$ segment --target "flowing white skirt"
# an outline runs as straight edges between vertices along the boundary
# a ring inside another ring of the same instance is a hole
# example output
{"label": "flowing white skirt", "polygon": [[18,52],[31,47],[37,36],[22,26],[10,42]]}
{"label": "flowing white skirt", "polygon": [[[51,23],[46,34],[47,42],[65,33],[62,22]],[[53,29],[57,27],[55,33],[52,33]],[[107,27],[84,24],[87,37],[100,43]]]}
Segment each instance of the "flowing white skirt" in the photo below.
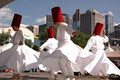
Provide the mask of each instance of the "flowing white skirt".
{"label": "flowing white skirt", "polygon": [[6,44],[2,46],[0,46],[0,53],[12,47],[14,45],[11,43],[7,43],[9,44]]}
{"label": "flowing white skirt", "polygon": [[85,70],[91,74],[92,75],[102,75],[113,74],[120,75],[120,70],[116,67],[118,66],[114,66],[116,65],[112,63],[107,57],[104,51],[105,50],[98,50],[95,55],[94,61],[93,59],[85,68]]}
{"label": "flowing white skirt", "polygon": [[[82,50],[84,50],[80,47],[74,44],[74,48],[73,46],[70,51],[69,51],[66,49],[65,48],[66,51],[62,51],[63,52],[68,52],[70,53],[71,50],[72,54],[76,54],[74,53],[78,52],[78,55],[74,63],[72,62],[71,61],[71,66],[74,72],[83,72],[84,67],[91,61],[93,60],[94,56],[93,54],[89,52],[85,53],[81,53]],[[62,54],[60,53],[62,52],[60,50],[56,50],[55,52],[54,50],[54,53],[48,55],[43,59],[45,60],[40,61],[39,69],[40,67],[40,69],[45,71],[50,70],[60,71],[59,64],[58,65],[59,61],[58,61],[60,56],[61,57],[68,58]],[[47,52],[45,53],[44,51],[44,55],[48,53]],[[69,58],[71,59],[73,57]],[[68,55],[70,56],[72,55]],[[76,48],[78,49],[75,49]],[[75,51],[76,50],[78,51]],[[80,55],[81,54],[83,55]]]}
{"label": "flowing white skirt", "polygon": [[37,68],[39,63],[38,64],[38,59],[36,55],[34,54],[40,54],[36,51],[35,51],[27,46],[26,45],[18,46],[20,45],[15,45],[13,46],[9,49],[5,51],[0,54],[0,68],[3,68],[1,67],[7,66],[7,68],[10,68],[16,71],[18,71],[18,69],[22,70],[22,71],[26,70],[30,70],[32,68]]}

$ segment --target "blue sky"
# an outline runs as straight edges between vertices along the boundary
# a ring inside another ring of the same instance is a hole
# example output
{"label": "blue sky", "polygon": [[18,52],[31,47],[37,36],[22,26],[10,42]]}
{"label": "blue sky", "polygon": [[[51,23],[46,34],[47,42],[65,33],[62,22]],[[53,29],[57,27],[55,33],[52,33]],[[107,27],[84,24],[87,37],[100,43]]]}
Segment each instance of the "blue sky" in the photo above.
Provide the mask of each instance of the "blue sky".
{"label": "blue sky", "polygon": [[88,10],[90,9],[94,9],[98,11],[99,13],[103,14],[107,14],[108,12],[112,12],[114,16],[114,22],[116,23],[120,23],[120,0],[15,0],[15,1],[0,9],[0,26],[10,26],[13,16],[14,13],[17,13],[22,15],[23,16],[22,20],[22,24],[29,25],[37,25],[44,24],[45,22],[45,16],[51,14],[51,8],[55,6],[60,6],[62,10],[62,13],[66,13],[70,15],[71,18],[74,13],[75,13],[76,9],[80,9],[82,13],[84,13]]}

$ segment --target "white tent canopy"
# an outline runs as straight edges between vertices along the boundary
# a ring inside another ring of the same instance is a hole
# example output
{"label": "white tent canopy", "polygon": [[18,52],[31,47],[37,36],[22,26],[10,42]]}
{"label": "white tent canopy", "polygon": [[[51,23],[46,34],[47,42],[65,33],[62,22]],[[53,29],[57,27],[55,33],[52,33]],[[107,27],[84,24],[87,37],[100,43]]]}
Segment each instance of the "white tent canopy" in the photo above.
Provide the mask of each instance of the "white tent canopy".
{"label": "white tent canopy", "polygon": [[14,1],[15,0],[0,0],[0,8],[1,8],[10,3]]}

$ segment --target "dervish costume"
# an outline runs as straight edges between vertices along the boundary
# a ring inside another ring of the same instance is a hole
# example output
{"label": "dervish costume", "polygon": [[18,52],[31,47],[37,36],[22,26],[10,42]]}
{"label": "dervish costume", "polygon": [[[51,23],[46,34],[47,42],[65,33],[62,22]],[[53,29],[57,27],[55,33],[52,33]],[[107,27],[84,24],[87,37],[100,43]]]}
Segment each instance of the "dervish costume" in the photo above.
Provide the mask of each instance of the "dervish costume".
{"label": "dervish costume", "polygon": [[101,37],[100,34],[102,30],[103,26],[103,24],[99,23],[97,23],[95,28],[93,34],[95,34],[95,37],[94,35],[89,39],[87,44],[84,49],[84,51],[89,51],[91,49],[93,54],[95,55],[95,59],[94,57],[93,61],[90,62],[85,68],[86,71],[92,75],[100,75],[115,74],[120,75],[120,71],[117,67],[117,66],[114,65],[107,57],[104,50],[104,44],[102,44],[108,42],[108,37],[106,36]]}
{"label": "dervish costume", "polygon": [[48,40],[42,45],[40,47],[41,50],[44,51],[45,51],[46,48],[46,51],[50,53],[51,54],[57,47],[58,42],[54,37],[54,31],[52,27],[51,27],[47,29],[48,36]]}
{"label": "dervish costume", "polygon": [[[0,69],[4,69],[8,68],[13,69],[15,74],[17,74],[25,70],[30,70],[32,68],[38,68],[38,60],[37,56],[33,55],[36,54],[40,54],[36,51],[35,51],[24,44],[24,38],[22,30],[20,30],[16,31],[16,32],[12,38],[11,41],[13,45],[11,48],[1,53],[0,54]],[[19,28],[20,26],[21,21],[22,17],[21,15],[17,14],[15,14],[13,18],[13,20],[11,26],[13,27],[15,26]],[[23,45],[19,45],[20,40],[21,41],[23,41]]]}
{"label": "dervish costume", "polygon": [[[57,34],[58,46],[55,50],[49,57],[50,58],[54,58],[56,59],[55,63],[51,61],[50,63],[46,61],[48,61],[48,59],[43,60],[41,63],[48,68],[52,70],[56,70],[60,71],[58,70],[62,71],[62,72],[64,76],[65,77],[69,76],[73,76],[74,75],[73,72],[75,69],[72,68],[75,67],[70,64],[74,64],[78,65],[76,63],[76,60],[78,56],[82,49],[82,48],[78,46],[71,41],[71,37],[73,36],[72,33],[73,32],[72,28],[68,26],[69,25],[65,23],[64,24],[63,19],[60,7],[56,7],[52,8],[52,13],[53,21],[54,23],[59,22],[61,22],[57,30]],[[75,66],[78,70],[76,71],[80,71],[80,69],[78,69],[78,66],[77,67]]]}

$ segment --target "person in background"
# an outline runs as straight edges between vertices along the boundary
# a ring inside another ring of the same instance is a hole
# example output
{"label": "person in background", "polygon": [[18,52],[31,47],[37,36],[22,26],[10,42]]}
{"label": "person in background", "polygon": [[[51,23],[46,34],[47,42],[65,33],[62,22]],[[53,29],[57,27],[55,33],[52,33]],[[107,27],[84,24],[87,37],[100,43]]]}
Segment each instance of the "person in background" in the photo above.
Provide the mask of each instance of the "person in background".
{"label": "person in background", "polygon": [[[106,33],[105,30],[106,29],[103,29],[103,24],[98,22],[95,27],[93,32],[93,36],[91,36],[91,37],[88,41],[86,47],[85,45],[84,51],[89,51],[90,49],[95,56],[95,58],[84,68],[89,74],[94,75],[98,75],[102,76],[100,75],[104,76],[102,75],[107,76],[109,74],[113,74],[120,75],[120,71],[107,57],[104,50],[104,44],[102,44],[108,42],[108,38],[105,33]],[[103,33],[101,33],[102,31],[103,30]],[[103,35],[103,37],[100,36]]]}
{"label": "person in background", "polygon": [[[55,38],[54,31],[53,27],[49,27],[47,30],[48,35],[48,39],[44,44],[40,46],[40,51],[43,52],[45,51],[49,53],[50,55],[57,47],[58,42]],[[41,58],[42,58],[42,57],[41,56]]]}
{"label": "person in background", "polygon": [[[41,53],[40,51],[39,62],[40,63],[39,68],[40,70],[45,71],[49,73],[50,73],[50,80],[52,80],[53,76],[54,76],[53,73],[56,74],[57,74],[57,71],[52,70],[50,67],[56,64],[57,64],[57,59],[52,59],[54,58],[49,57],[56,48],[57,48],[58,44],[58,40],[56,40],[53,27],[49,27],[47,30],[48,36],[48,40],[42,45],[40,47],[41,51],[40,49]],[[49,61],[51,61],[50,65],[49,62]]]}
{"label": "person in background", "polygon": [[[45,70],[43,69],[45,68],[41,67],[42,66],[41,62],[47,58],[49,58],[49,57],[52,53],[57,47],[58,46],[58,42],[55,38],[54,31],[53,27],[49,27],[47,30],[48,36],[48,40],[42,45],[40,47],[41,50],[39,51],[41,51],[39,57],[40,64],[39,67],[41,70]],[[45,64],[46,64],[50,61],[49,60],[44,63]]]}
{"label": "person in background", "polygon": [[19,79],[21,78],[20,73],[25,70],[30,70],[31,68],[38,67],[38,61],[35,55],[34,54],[34,53],[38,53],[28,47],[24,44],[24,38],[22,30],[20,30],[20,25],[22,18],[23,17],[19,14],[14,14],[13,20],[11,24],[12,27],[15,32],[14,36],[12,37],[10,38],[12,38],[11,41],[13,45],[11,48],[5,51],[0,54],[0,69],[12,69],[13,71],[13,77],[11,78],[15,79]]}

